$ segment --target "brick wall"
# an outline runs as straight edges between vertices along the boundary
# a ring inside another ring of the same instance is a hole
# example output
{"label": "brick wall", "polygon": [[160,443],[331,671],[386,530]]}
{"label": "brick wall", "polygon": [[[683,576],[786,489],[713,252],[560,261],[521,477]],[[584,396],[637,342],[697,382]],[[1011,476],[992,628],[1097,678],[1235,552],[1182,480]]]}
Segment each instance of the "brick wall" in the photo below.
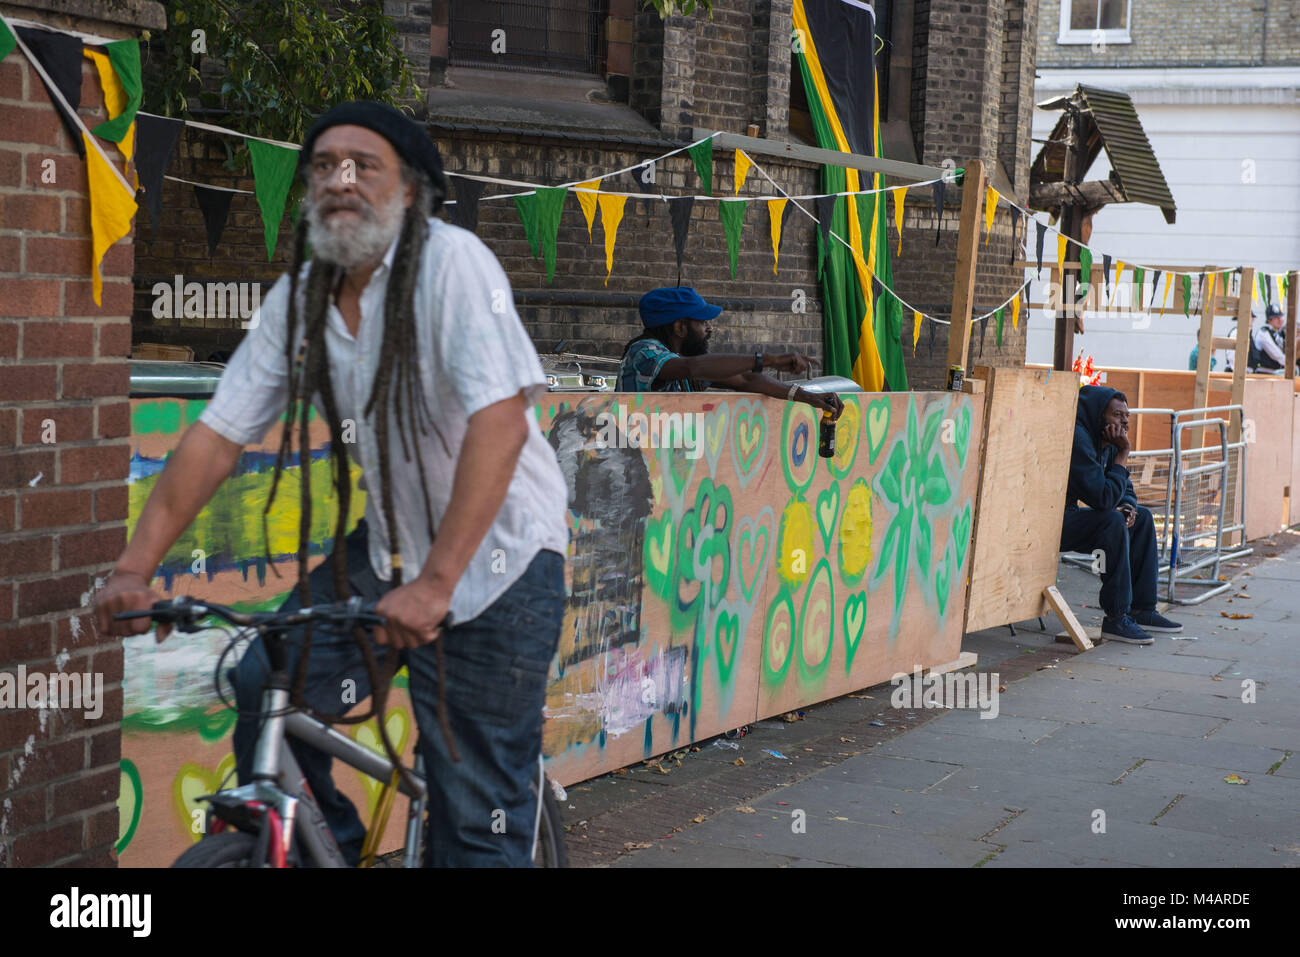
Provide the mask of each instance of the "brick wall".
{"label": "brick wall", "polygon": [[1040,5],[1039,64],[1046,68],[1289,66],[1300,64],[1300,6],[1293,0],[1253,0],[1247,4],[1234,0],[1206,0],[1194,4],[1183,0],[1134,0],[1130,4],[1130,43],[1109,42],[1096,48],[1091,44],[1059,44],[1061,0],[1044,0]]}
{"label": "brick wall", "polygon": [[[86,609],[90,594],[125,545],[130,415],[127,401],[133,247],[129,237],[111,248],[104,260],[102,306],[91,300],[89,214],[85,165],[75,153],[41,81],[18,49],[0,63],[0,514],[0,670],[34,673],[103,674],[103,716],[89,721],[83,710],[23,709],[4,712],[0,728],[0,866],[113,865],[117,836],[123,654],[120,640],[98,637]],[[153,3],[120,3],[114,13],[126,23],[78,20],[77,27],[115,38],[135,35],[134,26],[162,27],[162,7]],[[106,119],[99,80],[89,59],[82,64],[81,116],[90,127]],[[39,20],[43,15],[18,3],[0,4],[6,15]],[[90,4],[66,3],[69,12],[90,14]],[[111,144],[106,151],[123,165]]]}
{"label": "brick wall", "polygon": [[[717,0],[713,17],[668,18],[639,9],[634,21],[629,107],[659,127],[663,143],[625,143],[612,136],[491,131],[488,122],[474,129],[428,117],[448,168],[532,182],[555,183],[576,180],[648,159],[689,141],[696,126],[744,132],[751,122],[772,139],[788,139],[791,1]],[[1025,0],[915,0],[911,116],[920,161],[935,165],[981,157],[991,170],[1000,162],[1022,205],[1026,192],[1037,7]],[[513,202],[482,204],[479,234],[503,261],[527,329],[543,352],[565,339],[568,350],[615,355],[637,330],[634,303],[643,290],[677,281],[667,210],[658,201],[630,200],[618,235],[615,269],[607,288],[600,225],[589,243],[577,201],[569,199],[561,223],[556,278],[548,287],[541,263],[532,259]],[[697,204],[682,279],[729,309],[714,339],[716,349],[765,345],[822,354],[821,317],[812,227],[792,210],[778,276],[772,277],[765,205],[752,204],[746,218],[736,282],[728,277],[726,247],[715,204]],[[168,184],[161,231],[144,230],[138,255],[135,338],[194,345],[199,356],[234,348],[243,333],[228,319],[153,320],[150,310],[152,281],[169,281],[176,272],[202,280],[275,279],[285,266],[287,231],[274,264],[267,265],[256,204],[251,196],[235,196],[225,239],[212,263],[207,258],[201,217],[189,188]],[[928,313],[946,317],[950,307],[961,189],[951,185],[940,246],[934,246],[934,213],[927,188],[909,193],[903,252],[893,268],[899,295]],[[997,305],[1021,280],[1011,267],[1010,220],[1004,209],[995,220],[993,241],[981,248],[975,313]],[[932,359],[925,328],[915,359],[911,355],[911,315],[902,331],[913,388],[941,386],[946,372],[946,327],[939,325]],[[251,179],[234,178],[219,165],[224,152],[188,134],[182,177],[251,190]],[[790,193],[816,192],[817,171],[814,165],[758,156],[757,160]],[[640,185],[638,191],[677,194],[699,190],[690,160],[679,155],[661,166],[655,186]],[[1016,334],[1007,322],[1001,354],[995,354],[991,328],[985,337],[985,358],[994,363],[1023,363],[1024,327]],[[715,194],[731,190],[731,157],[715,150]],[[755,172],[744,195],[773,195]],[[794,289],[808,294],[808,312],[790,312]],[[433,18],[446,15],[446,0],[435,0]],[[630,177],[614,188],[632,190]]]}

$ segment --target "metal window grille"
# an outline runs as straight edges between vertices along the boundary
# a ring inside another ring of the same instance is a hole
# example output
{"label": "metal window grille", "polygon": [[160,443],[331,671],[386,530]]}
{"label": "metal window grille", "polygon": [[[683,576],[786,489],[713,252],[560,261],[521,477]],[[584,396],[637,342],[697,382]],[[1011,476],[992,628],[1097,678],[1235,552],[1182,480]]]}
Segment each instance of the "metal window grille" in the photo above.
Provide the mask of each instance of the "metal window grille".
{"label": "metal window grille", "polygon": [[453,65],[482,66],[521,72],[603,75],[605,70],[605,23],[608,16],[608,0],[460,0],[451,5],[449,29],[449,63]]}

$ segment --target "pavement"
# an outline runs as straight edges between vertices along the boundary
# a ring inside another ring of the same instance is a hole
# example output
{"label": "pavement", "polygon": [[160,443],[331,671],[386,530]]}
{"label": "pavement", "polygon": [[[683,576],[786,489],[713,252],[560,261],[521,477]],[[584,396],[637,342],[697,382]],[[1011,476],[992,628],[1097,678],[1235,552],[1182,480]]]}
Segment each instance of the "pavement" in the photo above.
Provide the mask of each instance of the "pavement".
{"label": "pavement", "polygon": [[[721,738],[570,787],[562,804],[572,865],[628,867],[1300,867],[1300,532],[1291,529],[1255,543],[1255,553],[1226,570],[1234,587],[1196,606],[1173,606],[1166,613],[1186,626],[1180,641],[1161,635],[1152,647],[1103,642],[1082,655],[1055,638],[1060,626],[1054,617],[980,632],[966,635],[962,648],[980,655],[975,672],[997,674],[998,712],[993,720],[967,709],[892,708],[888,683],[752,726],[743,737]],[[1058,585],[1083,625],[1100,625],[1096,581],[1088,571],[1062,565]]]}

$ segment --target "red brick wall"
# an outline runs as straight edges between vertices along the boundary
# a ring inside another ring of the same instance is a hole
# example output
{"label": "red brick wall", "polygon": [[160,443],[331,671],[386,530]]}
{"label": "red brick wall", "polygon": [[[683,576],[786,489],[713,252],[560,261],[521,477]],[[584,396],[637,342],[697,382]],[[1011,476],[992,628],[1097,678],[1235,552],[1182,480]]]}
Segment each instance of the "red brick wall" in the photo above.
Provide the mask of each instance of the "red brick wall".
{"label": "red brick wall", "polygon": [[[85,162],[78,158],[41,81],[18,49],[0,63],[0,402],[0,671],[103,673],[104,709],[99,720],[87,720],[82,710],[5,710],[0,720],[0,866],[113,865],[117,836],[123,653],[120,640],[98,638],[84,605],[124,546],[129,459],[128,354],[130,350],[133,250],[129,236],[104,257],[102,306],[91,297],[91,247]],[[106,119],[98,77],[88,59],[83,63],[82,116],[89,127]],[[123,168],[119,152],[109,143],[105,152]],[[54,182],[42,179],[52,158]]]}

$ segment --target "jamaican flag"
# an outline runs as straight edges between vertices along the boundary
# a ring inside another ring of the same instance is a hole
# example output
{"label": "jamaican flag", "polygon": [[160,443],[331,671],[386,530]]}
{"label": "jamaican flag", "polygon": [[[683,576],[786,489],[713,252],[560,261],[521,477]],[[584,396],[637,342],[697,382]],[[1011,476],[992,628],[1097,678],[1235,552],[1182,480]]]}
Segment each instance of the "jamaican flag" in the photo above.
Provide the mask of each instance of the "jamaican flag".
{"label": "jamaican flag", "polygon": [[[892,276],[886,222],[886,194],[842,198],[834,204],[831,229],[851,243],[851,250],[832,238],[826,246],[821,276],[824,307],[825,372],[850,377],[868,391],[908,389],[901,344],[901,306],[891,294],[873,292],[872,277],[892,289]],[[794,57],[801,73],[818,147],[870,156],[880,156],[880,135],[875,68],[875,16],[863,0],[794,0]],[[831,193],[883,187],[883,176],[825,164],[821,174],[821,192]]]}

